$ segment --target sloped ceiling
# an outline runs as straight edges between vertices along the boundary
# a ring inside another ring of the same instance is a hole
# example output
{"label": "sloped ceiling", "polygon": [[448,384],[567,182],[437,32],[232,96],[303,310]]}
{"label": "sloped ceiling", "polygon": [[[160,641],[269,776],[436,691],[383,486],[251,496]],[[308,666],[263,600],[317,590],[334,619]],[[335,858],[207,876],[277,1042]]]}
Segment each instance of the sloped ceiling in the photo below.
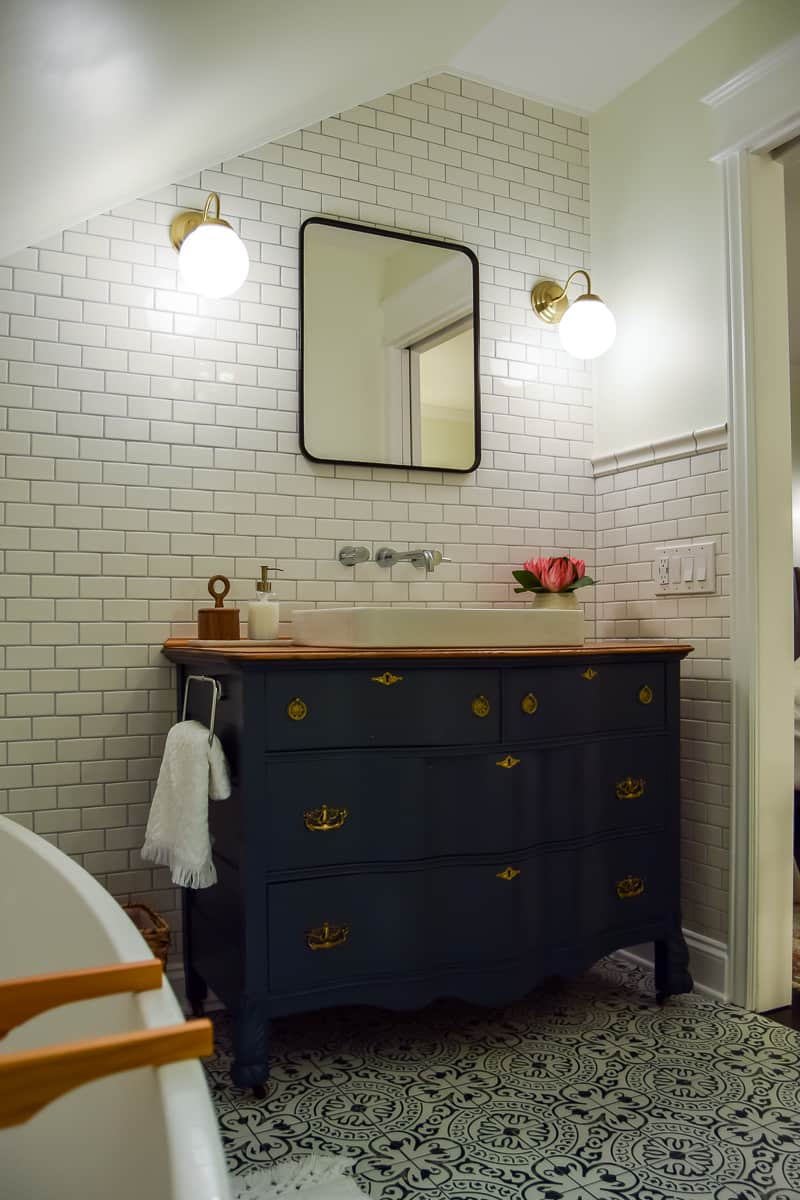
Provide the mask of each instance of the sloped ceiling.
{"label": "sloped ceiling", "polygon": [[435,71],[493,16],[503,0],[255,0],[193,1],[181,0],[1,0],[0,19],[0,257],[125,201]]}
{"label": "sloped ceiling", "polygon": [[0,258],[82,220],[337,112],[446,68],[502,88],[572,110],[595,111],[738,2],[734,0],[441,0],[217,0],[0,0]]}

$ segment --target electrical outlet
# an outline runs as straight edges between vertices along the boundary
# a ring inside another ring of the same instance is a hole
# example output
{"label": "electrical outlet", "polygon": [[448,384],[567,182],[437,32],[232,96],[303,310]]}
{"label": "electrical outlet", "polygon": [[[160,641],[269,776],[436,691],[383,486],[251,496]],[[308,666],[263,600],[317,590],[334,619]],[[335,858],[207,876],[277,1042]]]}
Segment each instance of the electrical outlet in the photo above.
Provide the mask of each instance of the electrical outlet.
{"label": "electrical outlet", "polygon": [[654,568],[655,590],[657,595],[692,594],[708,594],[716,592],[716,577],[715,560],[716,544],[712,541],[657,546],[655,551]]}

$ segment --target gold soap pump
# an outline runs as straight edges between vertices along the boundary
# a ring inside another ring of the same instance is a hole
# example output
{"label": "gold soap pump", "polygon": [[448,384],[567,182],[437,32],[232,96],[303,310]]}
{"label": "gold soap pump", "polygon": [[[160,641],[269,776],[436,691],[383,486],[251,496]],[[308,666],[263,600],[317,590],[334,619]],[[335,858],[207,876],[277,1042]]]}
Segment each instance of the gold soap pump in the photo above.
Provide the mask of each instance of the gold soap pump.
{"label": "gold soap pump", "polygon": [[252,641],[269,641],[277,639],[279,635],[279,603],[272,590],[272,582],[269,577],[269,571],[281,571],[281,568],[261,565],[261,579],[256,582],[256,599],[250,602],[247,609],[248,631],[248,639]]}

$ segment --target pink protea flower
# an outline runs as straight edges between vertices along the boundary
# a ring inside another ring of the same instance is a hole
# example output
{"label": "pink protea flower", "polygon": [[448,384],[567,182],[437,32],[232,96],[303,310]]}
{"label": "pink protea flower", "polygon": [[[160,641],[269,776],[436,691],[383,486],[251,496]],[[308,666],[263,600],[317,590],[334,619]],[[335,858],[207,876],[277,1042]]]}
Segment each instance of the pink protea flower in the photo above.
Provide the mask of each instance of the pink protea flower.
{"label": "pink protea flower", "polygon": [[585,561],[571,557],[569,559],[575,570],[576,578],[579,579],[583,578],[585,574]]}
{"label": "pink protea flower", "polygon": [[535,557],[523,563],[523,569],[534,575],[541,580],[541,573],[550,563],[551,559],[547,557]]}
{"label": "pink protea flower", "polygon": [[572,561],[567,556],[551,558],[544,567],[539,577],[542,586],[550,592],[559,592],[564,590],[578,578],[577,573]]}

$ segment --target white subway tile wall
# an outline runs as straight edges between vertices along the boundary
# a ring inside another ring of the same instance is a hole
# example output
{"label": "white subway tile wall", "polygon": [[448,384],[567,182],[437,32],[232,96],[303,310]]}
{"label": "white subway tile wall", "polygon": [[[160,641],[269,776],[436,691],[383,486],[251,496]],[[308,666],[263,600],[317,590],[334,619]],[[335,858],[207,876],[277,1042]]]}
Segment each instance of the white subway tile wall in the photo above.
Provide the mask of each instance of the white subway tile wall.
{"label": "white subway tile wall", "polygon": [[[595,523],[590,378],[530,312],[529,291],[536,279],[589,265],[588,131],[585,119],[446,74],[358,107],[70,229],[0,263],[0,384],[3,517],[0,809],[55,841],[122,898],[145,899],[180,924],[167,872],[142,864],[138,853],[164,738],[176,708],[172,673],[159,648],[169,634],[190,634],[211,574],[230,575],[235,601],[246,603],[263,560],[285,568],[275,590],[286,606],[349,603],[472,605],[515,602],[509,571],[529,553],[577,553],[594,569]],[[473,475],[314,465],[298,454],[298,233],[303,218],[322,213],[463,242],[478,253],[481,275],[482,467]],[[212,188],[248,246],[252,265],[248,281],[231,300],[205,301],[181,287],[167,229],[177,210],[200,206]],[[439,546],[451,559],[427,582],[408,564],[386,572],[370,564],[347,570],[335,558],[340,546],[350,543]]]}
{"label": "white subway tile wall", "polygon": [[[684,926],[709,937],[727,942],[730,787],[730,564],[727,450],[714,450],[632,470],[623,470],[597,478],[597,564],[602,583],[597,587],[597,632],[600,637],[666,638],[692,643],[696,650],[683,662],[681,694],[682,898]],[[666,542],[712,540],[716,543],[717,594],[706,596],[656,596],[654,577],[655,547]]]}

